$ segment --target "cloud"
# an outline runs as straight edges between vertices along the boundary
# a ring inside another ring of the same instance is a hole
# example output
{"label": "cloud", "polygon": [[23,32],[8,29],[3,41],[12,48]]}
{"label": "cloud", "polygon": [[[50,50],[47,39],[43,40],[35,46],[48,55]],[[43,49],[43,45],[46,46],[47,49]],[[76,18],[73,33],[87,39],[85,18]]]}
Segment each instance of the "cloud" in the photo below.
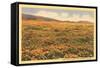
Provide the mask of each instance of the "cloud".
{"label": "cloud", "polygon": [[54,18],[58,16],[58,14],[54,12],[46,11],[38,11],[38,12],[34,14],[34,15],[47,17]]}
{"label": "cloud", "polygon": [[[41,11],[38,11],[32,15],[36,15],[39,16],[47,17],[59,20],[64,21],[81,21],[81,20],[85,21],[83,20],[88,21],[94,22],[95,21],[93,17],[90,16],[92,15],[87,14],[83,14],[81,15],[77,13],[75,14],[76,13],[70,14],[67,12],[55,12],[51,11],[39,10]],[[70,15],[71,15],[71,16],[70,17]]]}
{"label": "cloud", "polygon": [[61,13],[49,11],[39,11],[35,13],[34,14],[34,15],[46,17],[52,18],[64,21],[64,19],[65,21],[68,16],[68,13],[64,13],[64,12]]}

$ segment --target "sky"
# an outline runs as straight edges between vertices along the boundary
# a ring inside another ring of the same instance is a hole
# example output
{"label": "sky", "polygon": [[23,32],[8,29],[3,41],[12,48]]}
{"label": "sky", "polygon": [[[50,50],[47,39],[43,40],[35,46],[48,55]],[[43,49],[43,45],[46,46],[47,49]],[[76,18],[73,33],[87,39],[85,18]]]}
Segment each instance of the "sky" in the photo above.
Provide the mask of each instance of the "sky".
{"label": "sky", "polygon": [[59,20],[64,21],[86,21],[95,22],[95,15],[94,11],[86,11],[74,10],[70,10],[56,9],[42,8],[29,8],[23,7],[22,9],[22,13],[32,15],[40,16],[47,17]]}

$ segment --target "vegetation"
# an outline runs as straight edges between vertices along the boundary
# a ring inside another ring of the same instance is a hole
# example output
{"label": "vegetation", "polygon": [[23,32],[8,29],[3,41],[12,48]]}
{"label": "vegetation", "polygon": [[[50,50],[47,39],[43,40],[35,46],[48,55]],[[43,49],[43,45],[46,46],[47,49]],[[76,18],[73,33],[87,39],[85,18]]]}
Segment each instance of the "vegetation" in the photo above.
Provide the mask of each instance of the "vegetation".
{"label": "vegetation", "polygon": [[82,58],[88,57],[92,57],[94,56],[93,39],[94,38],[93,31],[93,23],[76,23],[60,22],[52,21],[48,23],[47,21],[30,20],[27,21],[27,20],[24,21],[23,19],[22,32],[22,61],[35,60],[44,60],[51,59],[66,58],[66,59],[71,58],[77,58],[84,57]]}

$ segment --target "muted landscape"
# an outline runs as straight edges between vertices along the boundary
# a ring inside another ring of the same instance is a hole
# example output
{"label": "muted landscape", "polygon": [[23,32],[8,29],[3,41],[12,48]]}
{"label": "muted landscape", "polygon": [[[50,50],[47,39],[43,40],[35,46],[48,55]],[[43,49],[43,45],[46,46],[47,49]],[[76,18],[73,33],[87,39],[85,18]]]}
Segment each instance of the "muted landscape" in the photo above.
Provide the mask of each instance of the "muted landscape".
{"label": "muted landscape", "polygon": [[72,21],[62,21],[54,19],[43,17],[37,16],[33,16],[25,14],[23,14],[22,21],[22,61],[26,61],[43,60],[56,59],[63,58],[67,59],[72,58],[82,58],[93,57],[94,55],[94,24],[92,22],[86,21],[76,21],[78,22]]}

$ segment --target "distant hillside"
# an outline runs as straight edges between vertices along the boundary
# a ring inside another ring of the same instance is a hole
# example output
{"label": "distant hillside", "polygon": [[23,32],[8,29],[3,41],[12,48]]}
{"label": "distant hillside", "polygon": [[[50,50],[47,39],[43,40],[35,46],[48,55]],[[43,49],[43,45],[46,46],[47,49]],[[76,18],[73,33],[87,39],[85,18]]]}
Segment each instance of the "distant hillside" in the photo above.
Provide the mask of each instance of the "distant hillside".
{"label": "distant hillside", "polygon": [[93,22],[87,21],[64,21],[62,22],[73,23],[91,23]]}
{"label": "distant hillside", "polygon": [[93,22],[85,21],[75,21],[77,22],[73,21],[63,21],[50,18],[46,17],[38,16],[25,14],[22,14],[22,18],[25,20],[37,20],[50,21],[56,21],[66,23],[91,23]]}
{"label": "distant hillside", "polygon": [[85,21],[79,21],[76,23],[91,23],[93,22]]}
{"label": "distant hillside", "polygon": [[39,20],[52,21],[60,21],[55,19],[45,17],[32,15],[24,14],[22,14],[22,18],[28,20]]}

